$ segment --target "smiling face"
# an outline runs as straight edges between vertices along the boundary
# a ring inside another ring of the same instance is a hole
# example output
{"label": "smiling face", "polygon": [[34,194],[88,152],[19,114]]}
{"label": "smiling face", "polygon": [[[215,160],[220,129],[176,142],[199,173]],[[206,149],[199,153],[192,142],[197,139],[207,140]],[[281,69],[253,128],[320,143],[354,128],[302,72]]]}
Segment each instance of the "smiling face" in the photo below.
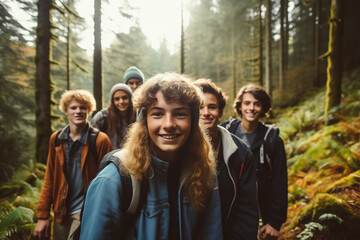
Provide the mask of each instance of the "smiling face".
{"label": "smiling face", "polygon": [[124,91],[120,90],[118,91],[116,91],[113,95],[113,102],[115,106],[120,112],[124,112],[129,108],[130,102],[130,98],[129,94]]}
{"label": "smiling face", "polygon": [[132,78],[128,80],[126,84],[131,88],[133,92],[142,84],[142,81],[137,78]]}
{"label": "smiling face", "polygon": [[204,103],[200,108],[200,119],[202,124],[212,133],[216,132],[217,130],[217,126],[219,118],[222,116],[222,112],[219,108],[218,101],[215,95],[210,93],[204,93],[204,98],[203,96]]}
{"label": "smiling face", "polygon": [[242,113],[242,121],[250,123],[254,123],[258,122],[262,112],[262,105],[260,101],[255,98],[253,94],[249,93],[245,93],[242,97],[242,100],[241,105],[239,109]]}
{"label": "smiling face", "polygon": [[177,152],[185,143],[190,135],[191,127],[191,111],[188,105],[182,104],[177,101],[166,102],[161,91],[158,91],[156,95],[155,94],[157,101],[153,104],[152,104],[147,112],[147,125],[150,137],[155,147],[156,156],[165,161],[173,161]]}
{"label": "smiling face", "polygon": [[88,113],[89,115],[89,110],[88,106],[84,103],[78,101],[74,99],[69,103],[69,104],[65,113],[65,114],[68,118],[70,126],[71,125],[73,125],[80,126],[87,123]]}

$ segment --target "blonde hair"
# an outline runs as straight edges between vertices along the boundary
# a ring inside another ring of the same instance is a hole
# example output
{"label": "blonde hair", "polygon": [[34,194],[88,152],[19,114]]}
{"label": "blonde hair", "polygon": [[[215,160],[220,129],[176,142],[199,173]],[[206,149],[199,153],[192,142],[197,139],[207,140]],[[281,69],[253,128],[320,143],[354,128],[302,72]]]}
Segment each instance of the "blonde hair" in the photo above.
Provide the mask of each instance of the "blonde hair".
{"label": "blonde hair", "polygon": [[123,162],[126,170],[139,179],[143,177],[150,177],[146,175],[151,163],[151,154],[154,154],[153,145],[148,133],[146,116],[147,112],[151,105],[157,101],[155,94],[160,90],[166,101],[177,101],[190,107],[191,113],[191,127],[190,136],[182,147],[177,151],[182,153],[181,159],[182,163],[182,167],[187,173],[187,178],[184,184],[184,189],[193,207],[200,210],[204,207],[209,193],[214,187],[215,162],[210,144],[208,138],[203,132],[199,125],[199,110],[201,103],[201,91],[191,83],[191,79],[183,75],[172,73],[167,73],[154,76],[148,80],[135,91],[133,98],[134,107],[140,109],[141,112],[137,122],[132,125],[129,131],[124,147],[126,151],[126,156]]}
{"label": "blonde hair", "polygon": [[64,92],[61,96],[59,107],[60,111],[64,113],[66,112],[68,107],[70,103],[73,99],[77,100],[79,102],[86,104],[88,109],[88,113],[91,114],[96,108],[96,102],[93,96],[89,91],[79,89],[81,90],[68,90]]}

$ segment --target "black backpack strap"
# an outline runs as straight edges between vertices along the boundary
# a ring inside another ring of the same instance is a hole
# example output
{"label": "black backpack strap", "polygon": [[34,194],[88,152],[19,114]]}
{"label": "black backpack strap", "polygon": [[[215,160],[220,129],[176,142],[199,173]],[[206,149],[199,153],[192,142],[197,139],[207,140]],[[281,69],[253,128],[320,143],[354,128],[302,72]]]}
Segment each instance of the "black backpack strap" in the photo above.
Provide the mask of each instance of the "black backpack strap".
{"label": "black backpack strap", "polygon": [[270,171],[271,174],[272,170],[272,164],[271,160],[273,153],[274,145],[276,138],[279,134],[279,129],[273,124],[271,125],[266,125],[267,129],[265,134],[264,137],[264,142],[261,147],[260,150],[260,163],[264,163],[266,161],[267,165],[268,164]]}
{"label": "black backpack strap", "polygon": [[235,134],[239,124],[241,123],[241,121],[235,118],[230,116],[228,120],[221,125],[225,128],[231,133]]}
{"label": "black backpack strap", "polygon": [[99,159],[98,158],[96,142],[97,137],[100,131],[98,129],[91,127],[90,126],[91,130],[90,128],[89,141],[89,145],[90,151],[93,155],[95,160]]}
{"label": "black backpack strap", "polygon": [[61,132],[61,130],[58,130],[56,134],[55,141],[55,147],[61,146],[60,145],[62,141],[59,137],[59,136]]}

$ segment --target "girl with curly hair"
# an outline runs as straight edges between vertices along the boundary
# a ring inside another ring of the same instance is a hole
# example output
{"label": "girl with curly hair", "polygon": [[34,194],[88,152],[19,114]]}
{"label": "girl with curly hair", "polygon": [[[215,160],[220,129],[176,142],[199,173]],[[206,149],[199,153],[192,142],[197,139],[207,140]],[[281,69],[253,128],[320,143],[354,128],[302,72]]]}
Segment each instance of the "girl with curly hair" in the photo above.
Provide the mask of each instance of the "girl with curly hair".
{"label": "girl with curly hair", "polygon": [[222,239],[221,215],[219,193],[216,180],[215,162],[212,150],[208,140],[199,125],[199,108],[201,104],[201,91],[193,85],[188,77],[173,73],[166,73],[157,75],[145,82],[133,95],[133,103],[135,108],[140,109],[140,114],[136,122],[130,127],[124,147],[121,151],[121,172],[128,174],[141,181],[148,180],[148,187],[145,201],[132,226],[127,229],[123,227],[128,220],[122,212],[123,199],[122,182],[119,172],[113,162],[105,167],[94,180],[88,190],[83,215],[83,220],[81,230],[81,239]]}

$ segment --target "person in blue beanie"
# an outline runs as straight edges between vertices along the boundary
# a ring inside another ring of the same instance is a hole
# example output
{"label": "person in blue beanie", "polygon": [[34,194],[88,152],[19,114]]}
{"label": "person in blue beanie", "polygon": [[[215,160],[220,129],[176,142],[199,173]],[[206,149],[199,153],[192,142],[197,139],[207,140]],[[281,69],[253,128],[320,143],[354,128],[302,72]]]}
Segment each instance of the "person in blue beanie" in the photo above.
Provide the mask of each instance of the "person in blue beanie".
{"label": "person in blue beanie", "polygon": [[141,85],[142,85],[145,80],[145,77],[142,71],[135,66],[131,66],[125,71],[124,76],[124,83],[128,85],[131,88],[133,92]]}

